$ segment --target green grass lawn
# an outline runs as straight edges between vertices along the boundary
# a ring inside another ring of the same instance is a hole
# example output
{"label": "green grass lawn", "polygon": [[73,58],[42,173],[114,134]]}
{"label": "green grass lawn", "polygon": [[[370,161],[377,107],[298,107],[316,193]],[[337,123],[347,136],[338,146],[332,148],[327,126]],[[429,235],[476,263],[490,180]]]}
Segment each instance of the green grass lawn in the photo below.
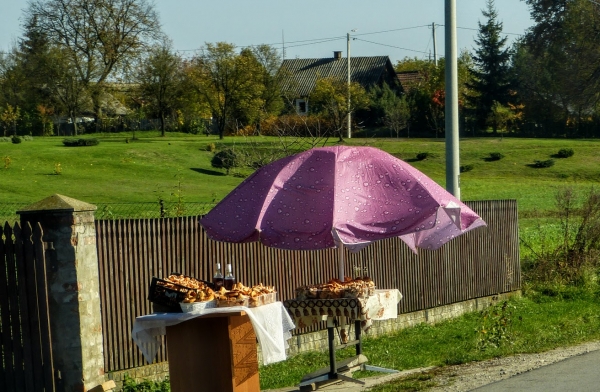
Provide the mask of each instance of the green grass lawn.
{"label": "green grass lawn", "polygon": [[[0,143],[0,171],[2,178],[0,190],[0,203],[31,203],[57,193],[91,203],[152,202],[161,197],[166,199],[178,193],[188,202],[210,202],[220,200],[252,171],[248,168],[235,169],[236,175],[224,176],[224,171],[212,168],[210,163],[213,153],[206,150],[207,144],[214,143],[218,149],[225,146],[241,149],[249,145],[252,149],[277,148],[279,139],[266,137],[230,137],[220,140],[215,137],[197,136],[169,133],[163,138],[155,132],[138,133],[138,140],[132,141],[129,134],[116,135],[99,135],[100,145],[85,147],[64,147],[60,137],[38,138],[18,144]],[[553,208],[555,190],[565,185],[583,188],[600,183],[600,140],[590,140],[467,138],[460,141],[460,164],[473,166],[472,170],[461,174],[461,200],[518,199],[520,212],[527,216],[533,211],[545,211]],[[368,139],[354,138],[345,142],[352,145],[369,145],[380,148],[407,161],[443,186],[445,182],[445,144],[443,139]],[[527,166],[537,160],[547,160],[561,148],[571,148],[576,152],[572,158],[558,159],[552,168],[538,169]],[[501,152],[506,158],[492,162],[484,160],[492,152]],[[425,160],[416,162],[415,157],[420,151],[432,154]]]}
{"label": "green grass lawn", "polygon": [[[596,294],[589,296],[585,295],[565,300],[557,300],[553,298],[519,298],[508,301],[508,305],[503,312],[500,303],[487,311],[470,313],[435,325],[423,324],[384,336],[375,338],[365,337],[363,350],[371,365],[400,370],[459,364],[522,353],[534,353],[594,340],[600,339],[600,303]],[[328,352],[311,352],[293,357],[285,361],[260,368],[261,389],[269,389],[297,385],[303,376],[319,368],[328,366]],[[430,386],[428,377],[421,379],[403,380],[375,388],[374,391],[410,391],[423,390]],[[355,377],[360,378],[380,374],[372,372],[356,372]],[[484,333],[504,325],[508,326],[493,336]],[[347,349],[341,356],[352,356],[352,349]]]}

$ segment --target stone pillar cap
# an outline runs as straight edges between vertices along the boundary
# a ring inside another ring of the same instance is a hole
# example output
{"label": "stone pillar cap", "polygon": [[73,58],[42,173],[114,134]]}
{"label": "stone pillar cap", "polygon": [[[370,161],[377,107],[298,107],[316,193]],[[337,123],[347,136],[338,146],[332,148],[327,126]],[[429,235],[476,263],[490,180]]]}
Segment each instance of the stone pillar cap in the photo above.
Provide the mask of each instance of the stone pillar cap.
{"label": "stone pillar cap", "polygon": [[87,203],[65,196],[58,194],[53,195],[40,201],[34,203],[18,211],[17,214],[30,213],[42,211],[62,211],[66,212],[85,211],[96,211],[97,206]]}

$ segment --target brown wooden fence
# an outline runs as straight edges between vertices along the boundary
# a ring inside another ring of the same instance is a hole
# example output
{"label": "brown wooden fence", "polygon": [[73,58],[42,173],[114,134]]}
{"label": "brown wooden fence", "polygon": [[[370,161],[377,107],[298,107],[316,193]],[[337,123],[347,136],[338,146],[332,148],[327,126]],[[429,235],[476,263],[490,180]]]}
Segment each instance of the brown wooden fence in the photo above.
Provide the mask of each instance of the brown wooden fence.
{"label": "brown wooden fence", "polygon": [[[151,305],[147,299],[149,286],[153,276],[164,277],[173,271],[203,279],[211,279],[216,262],[231,263],[237,279],[247,285],[262,283],[277,286],[280,300],[292,298],[296,287],[303,284],[323,282],[337,276],[338,250],[310,251],[287,251],[264,247],[258,243],[244,244],[219,243],[207,239],[196,217],[96,221],[104,338],[105,372],[123,370],[147,364],[131,338],[131,331],[135,317],[153,312]],[[356,254],[345,252],[345,271],[353,272],[354,267],[366,270],[380,288],[398,288],[404,297],[399,306],[399,311],[405,313],[520,289],[520,270],[518,240],[517,203],[513,200],[470,202],[466,203],[486,221],[487,227],[476,229],[452,241],[436,251],[420,250],[417,256],[399,239],[390,239],[376,242]],[[156,361],[166,361],[164,344]]]}
{"label": "brown wooden fence", "polygon": [[51,344],[46,279],[46,268],[41,228],[38,223],[33,231],[28,223],[22,230],[18,223],[12,227],[7,223],[0,230],[0,359],[3,365],[0,370],[0,391],[18,392],[25,391],[40,391],[51,392],[56,390]]}

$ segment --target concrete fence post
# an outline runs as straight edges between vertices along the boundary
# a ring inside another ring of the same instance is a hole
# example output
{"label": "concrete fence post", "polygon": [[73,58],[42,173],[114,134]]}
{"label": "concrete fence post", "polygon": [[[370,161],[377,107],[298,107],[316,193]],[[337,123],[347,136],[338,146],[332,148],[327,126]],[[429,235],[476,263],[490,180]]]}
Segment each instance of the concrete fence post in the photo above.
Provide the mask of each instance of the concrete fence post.
{"label": "concrete fence post", "polygon": [[105,382],[104,368],[102,328],[97,249],[94,216],[96,206],[64,196],[56,194],[31,205],[18,212],[22,224],[29,222],[33,225],[39,222],[43,230],[43,240],[49,248],[55,251],[46,253],[49,274],[48,283],[49,308],[55,375],[66,392],[83,392]]}

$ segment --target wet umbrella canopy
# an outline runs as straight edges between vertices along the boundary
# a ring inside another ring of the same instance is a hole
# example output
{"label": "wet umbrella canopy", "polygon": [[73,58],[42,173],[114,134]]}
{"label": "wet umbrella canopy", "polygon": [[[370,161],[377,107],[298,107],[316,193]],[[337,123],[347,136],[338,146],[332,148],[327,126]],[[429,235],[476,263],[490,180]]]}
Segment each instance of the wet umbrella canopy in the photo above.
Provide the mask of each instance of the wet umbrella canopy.
{"label": "wet umbrella canopy", "polygon": [[316,148],[278,160],[259,169],[231,192],[200,221],[210,239],[237,243],[259,241],[269,247],[294,250],[315,250],[334,247],[341,244],[353,251],[358,251],[373,241],[398,236],[416,253],[417,248],[436,249],[462,233],[486,224],[477,214],[424,174],[403,161],[377,148],[336,146]]}

